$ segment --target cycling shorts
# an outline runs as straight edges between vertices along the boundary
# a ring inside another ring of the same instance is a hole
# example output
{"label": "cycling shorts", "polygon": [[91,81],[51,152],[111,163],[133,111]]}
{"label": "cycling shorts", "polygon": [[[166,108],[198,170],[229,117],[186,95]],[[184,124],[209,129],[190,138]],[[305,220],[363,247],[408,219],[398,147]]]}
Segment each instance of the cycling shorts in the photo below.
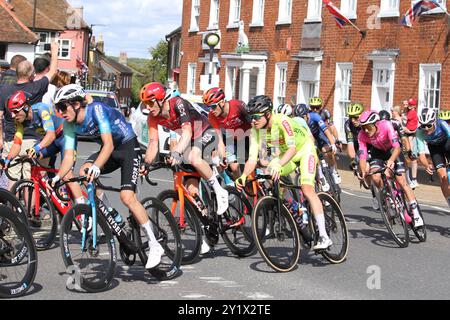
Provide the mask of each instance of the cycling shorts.
{"label": "cycling shorts", "polygon": [[[386,152],[372,147],[371,150],[371,160],[369,161],[370,167],[371,169],[375,169],[377,170],[382,168],[389,159],[391,155],[391,152]],[[406,172],[405,159],[403,154],[400,154],[396,161],[395,160],[395,165],[394,170],[397,176],[400,176]]]}
{"label": "cycling shorts", "polygon": [[[215,150],[217,150],[219,140],[215,129],[211,127],[207,127],[204,131],[200,137],[191,140],[191,148],[195,147],[201,150],[202,154],[202,158],[209,163],[211,162],[211,153]],[[185,150],[185,155],[187,155]]]}
{"label": "cycling shorts", "polygon": [[440,145],[428,145],[428,147],[432,160],[433,163],[436,169],[445,168],[447,164],[450,159],[450,139],[446,139],[448,140],[444,143]]}
{"label": "cycling shorts", "polygon": [[[137,183],[139,176],[141,161],[141,151],[140,146],[136,137],[135,137],[121,145],[117,146],[113,151],[109,159],[101,170],[101,174],[108,174],[113,172],[120,168],[121,168],[121,190],[130,190],[134,192],[136,191]],[[100,152],[100,151],[89,157],[86,163],[93,163],[97,158]]]}
{"label": "cycling shorts", "polygon": [[321,150],[322,150],[322,148],[330,146],[331,144],[329,140],[325,134],[326,133],[320,132],[316,140],[318,149]]}

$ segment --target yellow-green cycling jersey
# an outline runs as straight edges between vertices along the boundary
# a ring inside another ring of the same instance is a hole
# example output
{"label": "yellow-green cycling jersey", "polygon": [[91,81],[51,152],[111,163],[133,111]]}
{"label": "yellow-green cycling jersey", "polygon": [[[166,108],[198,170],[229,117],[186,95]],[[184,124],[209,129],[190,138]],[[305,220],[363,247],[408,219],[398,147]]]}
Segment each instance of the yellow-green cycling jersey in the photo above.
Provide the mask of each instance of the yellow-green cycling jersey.
{"label": "yellow-green cycling jersey", "polygon": [[301,184],[314,185],[315,175],[316,171],[317,157],[314,141],[308,129],[292,119],[282,114],[272,115],[272,126],[269,131],[252,128],[250,143],[249,159],[257,162],[259,152],[262,145],[266,142],[268,147],[279,149],[281,153],[280,157],[272,160],[271,164],[275,162],[279,162],[286,151],[295,145],[297,152],[290,162],[286,164],[282,167],[281,175],[285,176],[291,173],[298,167],[300,167],[301,173]]}

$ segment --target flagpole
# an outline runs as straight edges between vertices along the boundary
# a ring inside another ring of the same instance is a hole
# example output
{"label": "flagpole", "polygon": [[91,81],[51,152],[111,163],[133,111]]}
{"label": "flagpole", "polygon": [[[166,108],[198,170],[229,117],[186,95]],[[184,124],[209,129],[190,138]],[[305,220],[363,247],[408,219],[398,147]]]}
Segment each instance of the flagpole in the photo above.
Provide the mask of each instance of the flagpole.
{"label": "flagpole", "polygon": [[366,36],[366,31],[363,31],[356,26],[349,18],[348,20],[353,27],[358,30],[360,34],[361,34],[363,38]]}

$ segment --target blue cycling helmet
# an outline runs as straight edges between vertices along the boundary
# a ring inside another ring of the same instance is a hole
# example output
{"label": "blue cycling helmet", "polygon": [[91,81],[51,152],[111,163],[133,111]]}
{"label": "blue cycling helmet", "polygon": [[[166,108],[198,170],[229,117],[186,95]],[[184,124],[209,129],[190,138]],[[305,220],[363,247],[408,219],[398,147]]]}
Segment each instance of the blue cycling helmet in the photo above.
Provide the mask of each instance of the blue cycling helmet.
{"label": "blue cycling helmet", "polygon": [[305,104],[301,103],[303,104],[299,104],[294,107],[294,112],[293,112],[295,117],[303,117],[307,115],[311,111],[309,107]]}

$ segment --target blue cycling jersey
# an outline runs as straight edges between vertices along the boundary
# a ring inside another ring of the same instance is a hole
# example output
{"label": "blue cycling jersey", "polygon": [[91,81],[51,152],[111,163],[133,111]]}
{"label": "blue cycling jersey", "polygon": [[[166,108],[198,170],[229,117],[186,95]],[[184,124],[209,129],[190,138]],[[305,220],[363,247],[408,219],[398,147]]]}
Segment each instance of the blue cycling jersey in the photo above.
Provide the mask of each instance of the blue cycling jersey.
{"label": "blue cycling jersey", "polygon": [[76,135],[87,136],[92,136],[111,133],[115,148],[127,142],[136,137],[135,133],[132,128],[131,124],[127,122],[124,116],[117,110],[102,103],[95,102],[85,107],[85,118],[83,124],[64,122],[65,150],[75,150],[76,146]]}
{"label": "blue cycling jersey", "polygon": [[322,140],[325,135],[324,134],[325,132],[328,128],[326,124],[318,113],[314,112],[310,112],[309,114],[309,118],[308,125],[310,128],[311,132],[316,140]]}
{"label": "blue cycling jersey", "polygon": [[32,106],[32,125],[36,132],[41,135],[45,135],[49,131],[54,131],[57,136],[61,134],[63,130],[63,126],[64,118],[58,117],[53,107],[47,104],[43,103],[38,103],[33,105]]}
{"label": "blue cycling jersey", "polygon": [[[437,145],[442,145],[446,143],[448,138],[450,138],[450,127],[446,122],[439,119],[436,124],[436,129],[432,134],[428,135],[425,133],[423,129],[419,127],[416,133],[416,137],[420,143],[426,142],[427,144],[432,146]],[[421,143],[419,146],[419,151],[423,150]]]}

